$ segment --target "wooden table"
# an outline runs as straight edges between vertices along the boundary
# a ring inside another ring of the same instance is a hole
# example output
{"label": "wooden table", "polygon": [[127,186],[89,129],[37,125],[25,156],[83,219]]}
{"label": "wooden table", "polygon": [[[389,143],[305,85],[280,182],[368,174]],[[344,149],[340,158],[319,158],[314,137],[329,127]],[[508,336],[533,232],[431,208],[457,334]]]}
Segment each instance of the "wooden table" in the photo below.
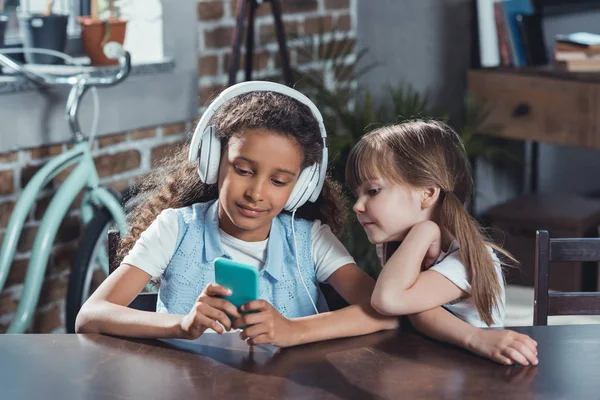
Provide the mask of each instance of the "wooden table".
{"label": "wooden table", "polygon": [[222,336],[207,334],[196,343],[181,341],[128,340],[100,335],[0,335],[0,396],[4,399],[193,399],[198,398],[273,399],[277,398],[332,399],[434,398],[455,399],[518,399],[591,399],[600,397],[600,325],[530,327],[518,329],[531,335],[538,341],[540,365],[536,367],[503,366],[409,332],[385,332],[351,339],[331,341],[281,350],[266,346],[257,346],[252,350],[234,334]]}

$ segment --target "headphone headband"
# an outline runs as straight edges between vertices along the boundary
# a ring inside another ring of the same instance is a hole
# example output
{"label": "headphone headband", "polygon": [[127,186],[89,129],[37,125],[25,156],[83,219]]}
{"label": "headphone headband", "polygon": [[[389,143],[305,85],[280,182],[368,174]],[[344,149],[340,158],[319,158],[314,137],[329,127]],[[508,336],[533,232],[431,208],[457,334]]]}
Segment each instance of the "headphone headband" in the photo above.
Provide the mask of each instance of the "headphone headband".
{"label": "headphone headband", "polygon": [[263,81],[249,81],[236,84],[226,89],[212,102],[209,105],[203,114],[195,130],[190,146],[188,157],[189,162],[195,162],[198,158],[198,149],[202,138],[202,134],[208,126],[211,119],[216,112],[224,103],[233,98],[244,94],[256,91],[270,91],[282,94],[292,98],[307,106],[317,121],[323,142],[324,148],[326,147],[326,133],[321,113],[311,100],[303,94],[296,90],[285,85],[273,82]]}

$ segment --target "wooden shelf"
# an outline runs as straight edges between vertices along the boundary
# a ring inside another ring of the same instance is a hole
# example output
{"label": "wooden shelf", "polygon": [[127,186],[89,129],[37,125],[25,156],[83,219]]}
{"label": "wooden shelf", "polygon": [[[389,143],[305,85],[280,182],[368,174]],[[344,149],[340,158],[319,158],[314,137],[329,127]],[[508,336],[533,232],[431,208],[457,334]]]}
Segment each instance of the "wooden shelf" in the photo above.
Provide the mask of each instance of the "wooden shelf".
{"label": "wooden shelf", "polygon": [[495,69],[477,69],[468,71],[467,90],[477,100],[484,100],[491,113],[483,128],[484,132],[507,138],[589,148],[600,148],[600,73],[575,73],[546,69],[518,69],[499,68]]}

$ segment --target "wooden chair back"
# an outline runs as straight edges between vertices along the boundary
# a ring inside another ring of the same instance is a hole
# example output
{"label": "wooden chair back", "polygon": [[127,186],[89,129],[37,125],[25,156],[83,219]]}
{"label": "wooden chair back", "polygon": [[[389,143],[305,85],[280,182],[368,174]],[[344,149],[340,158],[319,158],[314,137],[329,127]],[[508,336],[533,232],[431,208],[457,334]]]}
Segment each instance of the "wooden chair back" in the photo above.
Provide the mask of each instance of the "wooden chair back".
{"label": "wooden chair back", "polygon": [[534,293],[534,325],[547,325],[548,316],[569,315],[600,315],[600,292],[550,292],[548,284],[549,280],[549,270],[551,262],[600,262],[600,238],[551,238],[547,230],[537,230],[536,236],[535,272]]}

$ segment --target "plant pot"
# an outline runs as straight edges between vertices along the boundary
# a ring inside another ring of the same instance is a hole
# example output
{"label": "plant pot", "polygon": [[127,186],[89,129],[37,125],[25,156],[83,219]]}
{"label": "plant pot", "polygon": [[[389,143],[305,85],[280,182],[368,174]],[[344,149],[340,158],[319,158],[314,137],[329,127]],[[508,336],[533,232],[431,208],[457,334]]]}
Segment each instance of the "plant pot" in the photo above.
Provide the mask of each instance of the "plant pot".
{"label": "plant pot", "polygon": [[4,47],[5,32],[8,20],[8,18],[6,15],[0,14],[0,48]]}
{"label": "plant pot", "polygon": [[104,47],[107,43],[114,42],[123,45],[125,38],[127,21],[123,19],[109,19],[108,21],[96,20],[89,17],[81,17],[77,19],[81,26],[81,40],[86,53],[90,59],[93,65],[111,65],[118,64],[118,58],[108,58],[104,51]]}
{"label": "plant pot", "polygon": [[[64,52],[67,39],[67,26],[69,16],[57,14],[47,15],[33,14],[35,15],[20,15],[19,18],[24,40],[23,45],[24,49],[33,48],[40,48]],[[24,57],[27,63],[44,64],[63,64],[64,60],[58,57],[44,54],[25,52]]]}

